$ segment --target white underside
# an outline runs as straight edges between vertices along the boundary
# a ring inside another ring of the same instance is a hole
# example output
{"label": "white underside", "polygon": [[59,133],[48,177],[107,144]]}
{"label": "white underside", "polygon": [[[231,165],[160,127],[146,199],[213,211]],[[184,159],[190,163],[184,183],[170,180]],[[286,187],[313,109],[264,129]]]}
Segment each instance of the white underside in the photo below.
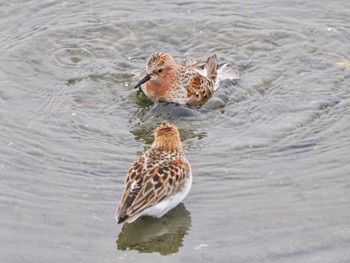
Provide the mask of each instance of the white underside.
{"label": "white underside", "polygon": [[151,216],[159,218],[166,214],[169,211],[175,207],[186,197],[189,192],[191,188],[192,182],[192,176],[190,173],[189,177],[185,183],[183,189],[179,192],[173,195],[166,198],[159,203],[148,208],[136,215],[131,218],[129,218],[128,223],[130,223],[134,221],[138,218],[142,216]]}

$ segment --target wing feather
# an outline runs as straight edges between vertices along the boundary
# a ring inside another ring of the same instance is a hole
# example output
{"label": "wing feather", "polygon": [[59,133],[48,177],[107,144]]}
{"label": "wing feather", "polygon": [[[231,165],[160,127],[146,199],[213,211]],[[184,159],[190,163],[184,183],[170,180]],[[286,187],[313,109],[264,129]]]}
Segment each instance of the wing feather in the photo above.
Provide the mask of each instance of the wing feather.
{"label": "wing feather", "polygon": [[[158,203],[167,197],[181,191],[186,179],[189,174],[189,165],[187,160],[178,159],[173,161],[158,163],[160,162],[149,161],[143,162],[142,169],[138,170],[141,171],[135,175],[133,179],[127,180],[119,209],[117,211],[117,216],[119,224],[124,221],[129,217],[132,217],[146,209]],[[134,172],[136,167],[140,164],[140,159],[139,162],[135,163],[129,171],[129,177]]]}

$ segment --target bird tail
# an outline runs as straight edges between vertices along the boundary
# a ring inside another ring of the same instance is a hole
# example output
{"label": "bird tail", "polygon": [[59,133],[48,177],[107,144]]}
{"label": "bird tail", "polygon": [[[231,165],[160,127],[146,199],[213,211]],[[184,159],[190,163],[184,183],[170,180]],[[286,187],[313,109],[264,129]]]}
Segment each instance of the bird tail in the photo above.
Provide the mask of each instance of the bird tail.
{"label": "bird tail", "polygon": [[212,79],[215,83],[213,92],[214,91],[218,89],[220,82],[227,79],[232,80],[236,80],[240,78],[238,74],[235,71],[228,67],[226,63],[218,64],[216,54],[212,54],[207,60],[207,61],[198,62],[194,61],[186,61],[185,65],[193,67],[198,73],[206,77]]}

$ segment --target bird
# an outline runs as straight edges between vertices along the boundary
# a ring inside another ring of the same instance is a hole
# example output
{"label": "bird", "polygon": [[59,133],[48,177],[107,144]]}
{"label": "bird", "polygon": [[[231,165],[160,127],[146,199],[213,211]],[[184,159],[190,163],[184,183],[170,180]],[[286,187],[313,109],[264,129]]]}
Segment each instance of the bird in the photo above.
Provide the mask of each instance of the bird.
{"label": "bird", "polygon": [[192,108],[202,106],[219,87],[221,81],[228,79],[233,80],[240,78],[231,68],[227,67],[227,63],[219,64],[218,63],[216,54],[210,55],[206,61],[199,62],[191,61],[184,64],[178,64],[170,54],[162,52],[153,52],[150,56],[147,62],[146,69],[146,74],[134,87],[142,90],[146,96],[153,101],[168,102],[172,102]]}
{"label": "bird", "polygon": [[191,167],[185,156],[181,143],[179,131],[175,125],[168,123],[163,123],[156,128],[154,135],[155,138],[150,149],[145,152],[131,167],[125,180],[124,187],[119,207],[116,211],[115,217],[118,223],[131,223],[142,216],[151,216],[159,218],[166,214],[170,210],[178,205],[188,194],[191,188],[192,182],[192,174]]}

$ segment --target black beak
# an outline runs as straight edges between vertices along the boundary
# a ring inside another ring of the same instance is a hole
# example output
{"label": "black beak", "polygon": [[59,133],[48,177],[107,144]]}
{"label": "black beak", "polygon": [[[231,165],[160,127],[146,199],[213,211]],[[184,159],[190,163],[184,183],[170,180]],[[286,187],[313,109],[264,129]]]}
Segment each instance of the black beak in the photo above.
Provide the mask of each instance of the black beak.
{"label": "black beak", "polygon": [[151,76],[148,74],[146,74],[144,78],[142,78],[134,88],[134,89],[138,88],[144,83],[151,79]]}

